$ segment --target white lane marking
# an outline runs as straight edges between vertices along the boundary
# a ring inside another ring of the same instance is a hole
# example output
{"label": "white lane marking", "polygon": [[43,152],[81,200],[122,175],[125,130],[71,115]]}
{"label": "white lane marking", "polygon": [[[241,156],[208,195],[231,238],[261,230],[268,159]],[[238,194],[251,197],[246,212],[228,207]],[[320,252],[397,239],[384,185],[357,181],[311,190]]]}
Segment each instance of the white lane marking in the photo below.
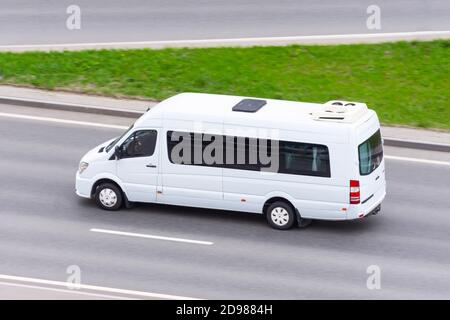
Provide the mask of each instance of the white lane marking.
{"label": "white lane marking", "polygon": [[[96,291],[135,296],[146,298],[164,299],[179,300],[198,300],[198,298],[180,296],[164,294],[148,292],[130,290],[99,286],[80,284],[77,286],[81,289]],[[73,283],[42,279],[26,277],[5,275],[0,273],[0,279],[5,280],[46,285],[63,287],[67,288],[73,285]]]}
{"label": "white lane marking", "polygon": [[387,159],[412,162],[422,163],[439,165],[443,165],[450,166],[450,162],[441,161],[424,159],[416,158],[404,157],[394,156],[390,156],[386,155],[385,158]]}
{"label": "white lane marking", "polygon": [[[16,283],[4,282],[0,282],[0,286],[12,286],[16,287],[34,289],[50,291],[70,294],[74,294],[102,298],[108,299],[129,300],[138,300],[134,298],[132,298],[110,295],[98,294],[92,293],[74,290],[66,289],[59,289],[41,286],[33,285],[20,284]],[[9,297],[0,297],[4,299]]]}
{"label": "white lane marking", "polygon": [[123,130],[129,128],[126,126],[98,123],[81,121],[62,119],[47,117],[34,116],[18,114],[4,113],[0,113],[0,117],[14,118],[21,119],[40,121],[68,124],[84,126],[99,127],[110,128],[115,129],[119,129]]}
{"label": "white lane marking", "polygon": [[[39,121],[68,124],[84,126],[100,127],[116,129],[124,130],[128,128],[127,126],[114,125],[99,123],[79,121],[62,119],[46,117],[33,116],[18,114],[4,113],[0,113],[0,117],[4,117],[22,119]],[[439,165],[450,165],[450,162],[439,161],[426,159],[415,158],[394,156],[390,156],[386,155],[385,158],[388,159],[413,162],[424,163]]]}
{"label": "white lane marking", "polygon": [[426,31],[404,32],[382,33],[356,34],[313,35],[305,36],[290,36],[268,37],[229,38],[215,39],[174,40],[146,41],[122,42],[108,42],[86,43],[47,44],[15,45],[0,45],[0,49],[6,50],[23,49],[56,49],[98,47],[105,47],[110,46],[114,47],[127,46],[158,47],[171,46],[188,46],[211,45],[242,44],[273,43],[279,42],[290,43],[310,42],[321,41],[352,40],[357,41],[375,39],[395,39],[421,37],[450,37],[450,30],[441,30],[439,31]]}
{"label": "white lane marking", "polygon": [[90,231],[93,232],[109,234],[125,236],[144,238],[159,240],[160,240],[189,243],[193,244],[208,245],[212,245],[215,243],[207,241],[194,240],[179,238],[160,236],[143,234],[118,231],[92,228]]}

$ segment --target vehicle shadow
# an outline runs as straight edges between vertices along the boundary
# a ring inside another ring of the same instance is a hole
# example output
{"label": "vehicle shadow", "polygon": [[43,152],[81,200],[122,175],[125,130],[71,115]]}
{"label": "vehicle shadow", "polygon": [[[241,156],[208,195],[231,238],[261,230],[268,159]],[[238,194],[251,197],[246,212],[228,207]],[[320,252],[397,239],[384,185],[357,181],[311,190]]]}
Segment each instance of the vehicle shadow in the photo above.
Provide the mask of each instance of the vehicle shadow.
{"label": "vehicle shadow", "polygon": [[[140,227],[150,226],[165,229],[181,228],[189,230],[195,228],[197,231],[206,230],[215,234],[225,234],[232,231],[232,236],[250,234],[257,234],[261,232],[267,235],[267,232],[284,233],[270,228],[267,223],[264,216],[260,214],[233,211],[199,208],[160,204],[149,204],[139,203],[135,204],[130,208],[124,208],[120,211],[110,212],[99,209],[92,200],[82,198],[78,200],[78,205],[87,211],[90,217],[94,213],[100,222],[106,217],[108,222],[119,221],[127,225],[136,225]],[[312,224],[306,228],[293,228],[287,233],[300,233],[303,235],[310,235],[324,233],[331,235],[343,235],[365,233],[375,229],[380,225],[380,217],[376,216],[371,216],[361,219],[346,221],[334,221],[314,220]]]}

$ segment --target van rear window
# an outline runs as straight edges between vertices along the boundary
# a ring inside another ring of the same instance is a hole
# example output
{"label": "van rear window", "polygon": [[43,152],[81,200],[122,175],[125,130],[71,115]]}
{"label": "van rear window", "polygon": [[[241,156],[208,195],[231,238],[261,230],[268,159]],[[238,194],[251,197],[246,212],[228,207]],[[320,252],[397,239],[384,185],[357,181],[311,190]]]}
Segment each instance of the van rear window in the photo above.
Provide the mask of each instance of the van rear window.
{"label": "van rear window", "polygon": [[359,165],[360,175],[368,175],[374,171],[380,165],[383,158],[383,151],[381,135],[380,130],[379,130],[365,141],[359,145],[358,149],[359,155]]}

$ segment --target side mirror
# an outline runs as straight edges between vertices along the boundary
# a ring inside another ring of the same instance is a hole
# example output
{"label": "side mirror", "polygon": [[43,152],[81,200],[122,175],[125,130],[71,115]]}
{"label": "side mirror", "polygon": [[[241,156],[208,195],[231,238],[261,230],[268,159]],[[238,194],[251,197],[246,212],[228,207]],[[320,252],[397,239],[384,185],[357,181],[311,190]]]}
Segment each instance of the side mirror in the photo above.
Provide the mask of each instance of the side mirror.
{"label": "side mirror", "polygon": [[116,160],[117,160],[121,159],[123,156],[123,151],[121,147],[120,146],[116,146],[115,149],[114,156],[115,154]]}

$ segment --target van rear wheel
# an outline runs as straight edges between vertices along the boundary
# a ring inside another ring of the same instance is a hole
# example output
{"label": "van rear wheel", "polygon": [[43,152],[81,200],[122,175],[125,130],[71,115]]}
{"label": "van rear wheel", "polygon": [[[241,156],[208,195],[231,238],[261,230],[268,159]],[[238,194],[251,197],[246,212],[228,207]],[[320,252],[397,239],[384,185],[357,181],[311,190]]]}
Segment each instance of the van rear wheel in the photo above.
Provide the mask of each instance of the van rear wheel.
{"label": "van rear wheel", "polygon": [[290,229],[294,225],[295,221],[295,214],[294,210],[291,205],[285,202],[277,201],[272,204],[267,208],[266,215],[267,220],[270,226],[276,229],[285,230]]}
{"label": "van rear wheel", "polygon": [[95,194],[95,200],[98,206],[104,210],[113,211],[119,210],[122,206],[123,202],[123,198],[121,190],[115,185],[111,183],[103,183],[97,187]]}

